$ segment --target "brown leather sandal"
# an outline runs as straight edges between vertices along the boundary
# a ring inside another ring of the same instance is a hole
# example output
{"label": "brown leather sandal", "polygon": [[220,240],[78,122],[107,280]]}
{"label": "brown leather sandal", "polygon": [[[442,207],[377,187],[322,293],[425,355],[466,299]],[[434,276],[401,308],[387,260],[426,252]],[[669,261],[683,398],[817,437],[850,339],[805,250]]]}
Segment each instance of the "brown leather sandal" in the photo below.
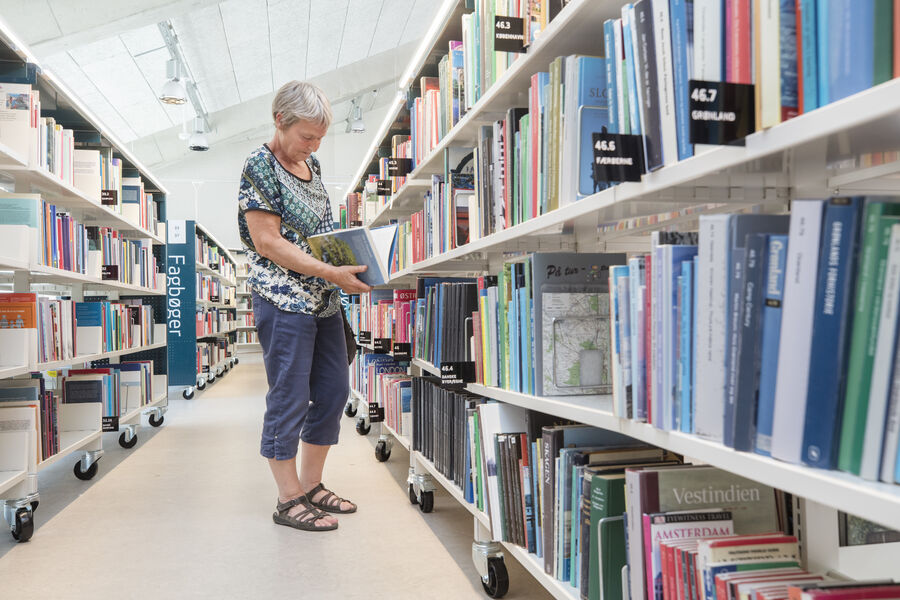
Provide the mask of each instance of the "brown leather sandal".
{"label": "brown leather sandal", "polygon": [[[357,506],[350,501],[340,497],[325,488],[323,483],[319,483],[316,487],[306,493],[306,497],[311,505],[317,508],[331,513],[344,514],[353,513],[357,511]],[[352,504],[352,508],[347,510],[342,510],[340,505],[344,502]],[[318,492],[323,490],[326,492],[319,500],[314,501],[313,498]]]}
{"label": "brown leather sandal", "polygon": [[[339,524],[323,525],[316,524],[318,520],[327,517],[327,513],[312,506],[305,494],[298,497],[283,503],[277,503],[276,511],[273,515],[273,520],[275,523],[306,531],[327,531],[336,529]],[[289,514],[290,509],[298,505],[302,505],[307,508],[294,515]]]}

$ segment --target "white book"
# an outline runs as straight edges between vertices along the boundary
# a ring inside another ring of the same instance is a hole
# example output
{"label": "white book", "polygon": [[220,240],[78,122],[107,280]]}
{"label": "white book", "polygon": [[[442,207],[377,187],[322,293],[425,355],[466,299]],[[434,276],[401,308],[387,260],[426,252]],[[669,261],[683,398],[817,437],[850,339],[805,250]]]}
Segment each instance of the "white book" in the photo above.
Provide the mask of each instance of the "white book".
{"label": "white book", "polygon": [[644,344],[643,335],[644,330],[643,321],[638,319],[643,317],[642,304],[643,300],[642,289],[640,282],[640,259],[633,258],[629,260],[629,272],[630,322],[631,326],[630,330],[632,397],[632,412],[626,418],[636,419],[638,407],[644,394],[644,383],[640,357],[642,357]]}
{"label": "white book", "polygon": [[625,91],[624,54],[622,31],[622,18],[613,21],[614,41],[614,68],[616,80],[616,86],[617,94],[616,103],[618,115],[619,133],[630,133],[623,130],[626,120],[625,103],[626,95]]}
{"label": "white book", "polygon": [[693,22],[694,32],[694,76],[699,80],[716,82],[722,80],[724,51],[723,46],[723,0],[694,0],[693,8],[694,12]]}
{"label": "white book", "polygon": [[32,90],[30,85],[22,84],[4,83],[0,82],[0,142],[16,153],[23,161],[28,159],[32,155],[31,146],[34,138],[32,130]]}
{"label": "white book", "polygon": [[499,510],[500,494],[498,478],[497,458],[495,451],[495,435],[499,433],[527,431],[527,411],[523,408],[499,402],[490,402],[478,406],[480,421],[481,440],[485,465],[488,507],[487,511],[490,518],[493,539],[502,539],[502,525]]}
{"label": "white book", "polygon": [[759,27],[754,27],[755,42],[759,50],[756,71],[755,89],[757,112],[757,129],[769,128],[781,122],[781,116],[780,19],[780,3],[776,0],[757,0],[753,8],[756,14],[756,21]]}
{"label": "white book", "polygon": [[[884,285],[869,397],[860,475],[866,479],[877,480],[881,471],[881,463],[884,437],[896,343],[898,316],[898,300],[900,300],[900,224],[892,225]],[[897,441],[894,433],[894,443],[889,450],[891,454],[896,455]],[[893,482],[893,468],[891,468],[889,482]],[[886,443],[883,450],[888,450]]]}
{"label": "white book", "polygon": [[674,77],[671,36],[669,0],[652,0],[652,8],[654,39],[657,67],[657,85],[664,166],[678,161],[678,153],[677,132],[675,110]]}
{"label": "white book", "polygon": [[792,202],[784,293],[775,397],[772,440],[772,456],[793,463],[801,463],[806,406],[805,402],[811,357],[811,345],[819,254],[824,211],[824,200],[799,200]]}
{"label": "white book", "polygon": [[87,149],[75,149],[73,157],[74,179],[74,185],[79,190],[87,197],[98,202],[100,201],[101,193],[101,161],[99,151]]}
{"label": "white book", "polygon": [[694,415],[695,433],[700,437],[721,442],[723,438],[725,389],[725,371],[724,364],[726,339],[729,237],[729,215],[709,215],[700,217],[697,283],[698,295],[695,299],[697,308],[696,346],[697,354],[695,358],[696,380]]}

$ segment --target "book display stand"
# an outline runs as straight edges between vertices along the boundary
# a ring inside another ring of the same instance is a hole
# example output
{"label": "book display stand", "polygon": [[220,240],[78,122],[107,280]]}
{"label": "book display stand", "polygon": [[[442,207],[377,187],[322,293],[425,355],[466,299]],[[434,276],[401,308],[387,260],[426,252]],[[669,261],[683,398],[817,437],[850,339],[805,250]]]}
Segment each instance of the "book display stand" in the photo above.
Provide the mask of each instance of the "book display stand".
{"label": "book display stand", "polygon": [[235,353],[235,341],[238,328],[236,313],[238,309],[236,270],[236,262],[233,254],[217,241],[215,237],[194,220],[171,220],[167,223],[170,242],[167,259],[169,278],[168,302],[171,309],[168,314],[168,330],[170,386],[185,386],[181,395],[186,399],[194,398],[195,390],[201,391],[228,372],[238,362]]}
{"label": "book display stand", "polygon": [[[38,473],[56,462],[75,456],[74,475],[85,481],[95,477],[103,452],[103,432],[121,432],[118,441],[123,448],[134,448],[142,415],[149,415],[150,426],[162,426],[168,403],[167,383],[165,242],[166,189],[54,76],[46,72],[9,31],[0,30],[0,59],[4,66],[4,125],[0,137],[0,176],[5,181],[0,210],[0,285],[4,304],[0,327],[0,385],[6,393],[0,402],[0,506],[14,538],[23,543],[34,535],[33,512],[39,506]],[[105,396],[78,397],[66,384],[70,377],[118,382]],[[93,371],[96,375],[75,375],[77,369]]]}
{"label": "book display stand", "polygon": [[[795,199],[896,193],[900,162],[888,158],[871,161],[872,156],[896,156],[900,105],[900,80],[893,79],[743,137],[740,145],[696,146],[692,157],[669,162],[634,181],[620,183],[512,224],[393,270],[388,288],[412,288],[416,277],[478,277],[497,273],[511,256],[531,252],[641,253],[650,250],[650,232],[696,231],[700,216],[738,213],[785,214]],[[805,567],[855,578],[895,576],[900,544],[846,548],[838,545],[838,510],[900,531],[900,485],[872,481],[844,472],[793,464],[751,452],[741,452],[690,433],[665,429],[621,416],[613,395],[543,397],[469,382],[463,388],[471,394],[625,435],[789,493],[794,497],[794,522],[801,534]],[[397,191],[363,211],[362,221],[370,228],[396,221],[402,230],[424,205],[432,175],[446,175],[449,152],[478,146],[480,132],[515,107],[527,106],[534,74],[548,71],[556,57],[579,54],[604,56],[603,22],[621,16],[621,0],[570,0],[517,60],[510,61],[501,75],[417,163]],[[393,439],[410,450],[409,498],[425,512],[433,511],[435,482],[473,514],[475,525],[473,556],[487,594],[501,597],[509,586],[502,555],[511,553],[555,598],[578,599],[579,589],[546,573],[542,562],[519,545],[495,541],[489,516],[465,499],[461,489],[410,443],[415,432],[401,435],[384,423],[375,454],[379,461],[388,460]],[[352,181],[351,192],[374,194],[368,173],[378,173],[379,160],[391,155],[394,135],[409,134],[409,114],[422,77],[437,75],[437,61],[447,53],[448,41],[463,39],[459,21],[472,3],[446,1],[400,84],[406,96],[395,101]],[[363,389],[353,390],[344,414],[357,418],[357,432],[368,434],[370,420]],[[408,374],[442,376],[440,367],[414,358]],[[371,350],[371,343],[359,343],[363,351]]]}

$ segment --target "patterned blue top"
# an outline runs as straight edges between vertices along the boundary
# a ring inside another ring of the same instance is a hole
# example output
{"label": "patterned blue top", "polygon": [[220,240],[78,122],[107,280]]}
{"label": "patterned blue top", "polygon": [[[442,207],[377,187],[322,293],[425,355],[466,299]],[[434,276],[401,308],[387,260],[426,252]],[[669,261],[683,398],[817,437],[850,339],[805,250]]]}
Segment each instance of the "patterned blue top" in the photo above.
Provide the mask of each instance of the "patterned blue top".
{"label": "patterned blue top", "polygon": [[325,317],[336,313],[340,306],[339,290],[323,279],[291,271],[256,253],[246,222],[245,213],[251,210],[259,210],[279,215],[281,219],[281,235],[310,255],[312,253],[305,237],[332,231],[332,215],[329,198],[320,176],[320,166],[314,155],[306,161],[313,177],[308,181],[302,180],[282,166],[266,144],[252,152],[245,162],[240,184],[238,224],[241,240],[247,252],[249,267],[248,286],[281,310]]}

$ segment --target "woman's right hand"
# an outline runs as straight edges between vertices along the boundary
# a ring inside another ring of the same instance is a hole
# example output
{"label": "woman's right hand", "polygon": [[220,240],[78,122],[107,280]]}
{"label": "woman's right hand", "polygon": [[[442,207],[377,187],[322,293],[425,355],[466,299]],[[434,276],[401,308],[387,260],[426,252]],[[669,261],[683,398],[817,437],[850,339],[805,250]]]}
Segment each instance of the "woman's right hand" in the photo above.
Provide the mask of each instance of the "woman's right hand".
{"label": "woman's right hand", "polygon": [[328,280],[341,288],[345,293],[352,294],[357,294],[371,291],[372,288],[358,279],[356,274],[361,273],[367,270],[367,265],[350,265],[335,267],[332,275]]}

